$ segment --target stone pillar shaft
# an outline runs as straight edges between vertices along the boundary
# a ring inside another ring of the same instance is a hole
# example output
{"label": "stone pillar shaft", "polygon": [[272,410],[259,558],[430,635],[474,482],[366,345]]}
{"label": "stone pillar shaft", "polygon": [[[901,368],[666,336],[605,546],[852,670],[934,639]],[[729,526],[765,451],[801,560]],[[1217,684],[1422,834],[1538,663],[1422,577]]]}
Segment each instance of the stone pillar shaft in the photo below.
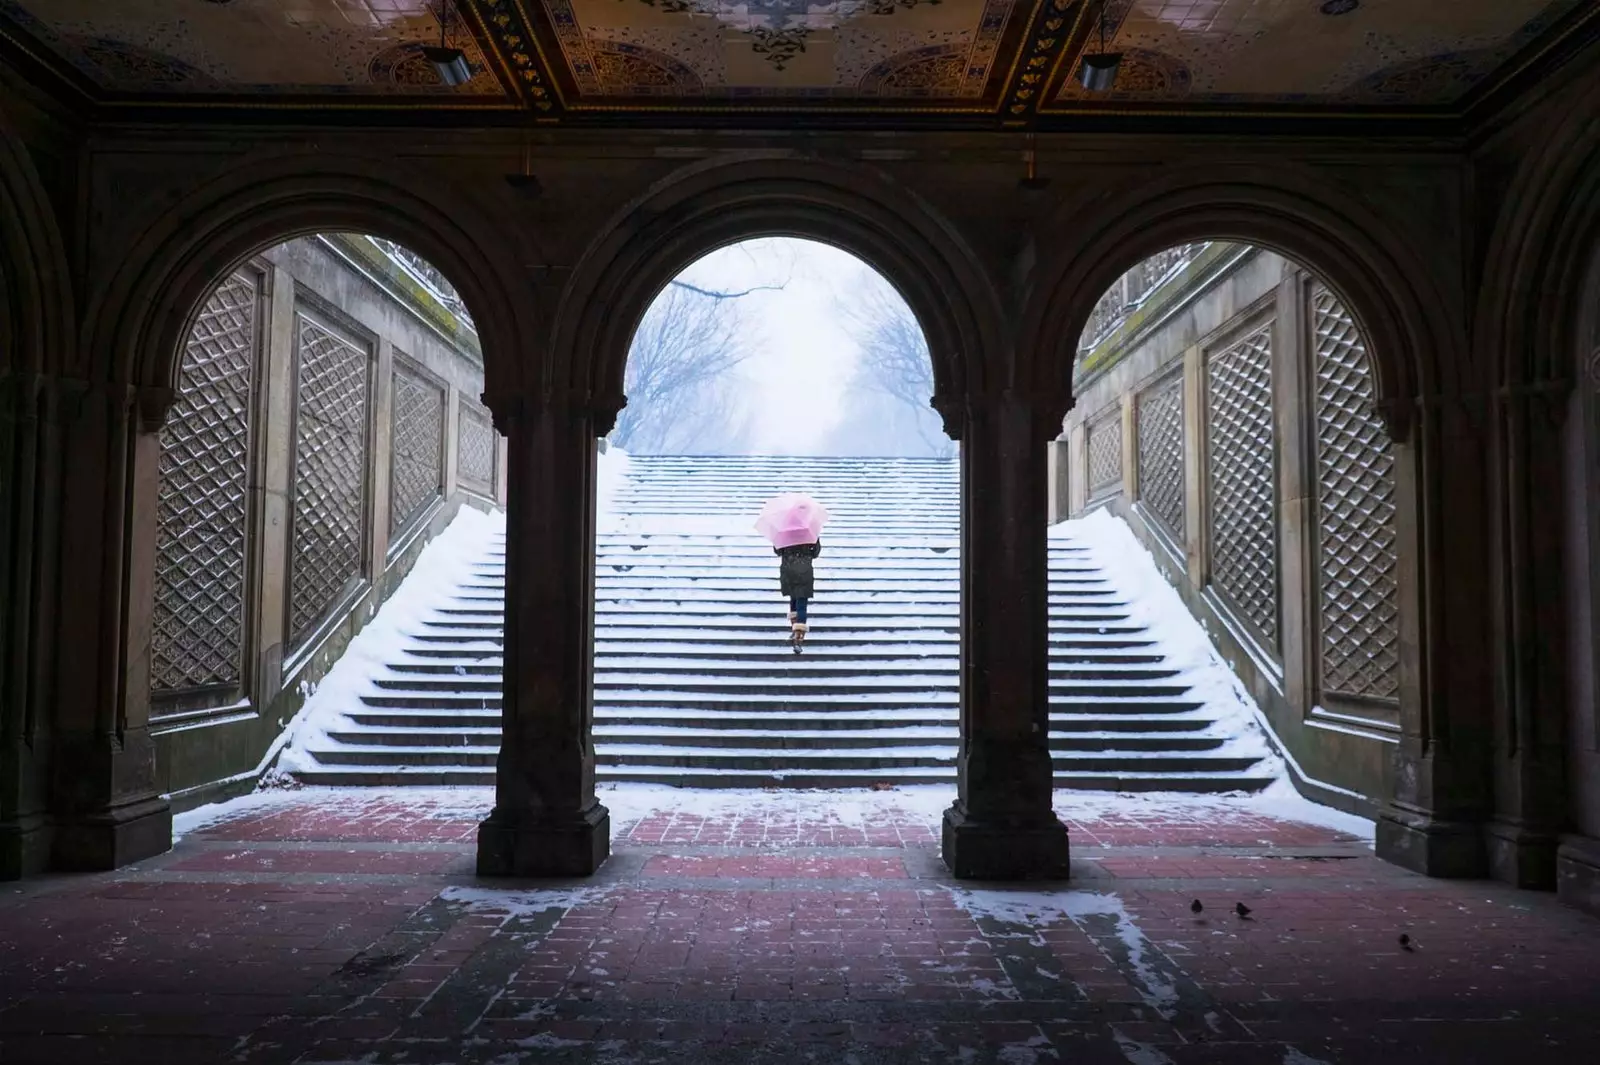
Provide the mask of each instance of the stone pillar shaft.
{"label": "stone pillar shaft", "polygon": [[576,876],[592,874],[609,855],[609,814],[595,797],[592,692],[596,434],[593,413],[577,405],[547,401],[495,407],[496,424],[508,438],[508,475],[503,721],[495,809],[479,828],[478,872],[486,876]]}
{"label": "stone pillar shaft", "polygon": [[50,593],[55,555],[49,529],[55,475],[50,388],[35,374],[0,375],[0,880],[13,879],[46,869],[50,856],[47,773],[49,732],[44,710],[47,704],[49,634],[53,621]]}
{"label": "stone pillar shaft", "polygon": [[958,798],[943,817],[943,858],[956,877],[987,879],[1066,876],[1068,865],[1068,833],[1052,812],[1053,775],[1048,734],[1048,574],[1046,442],[1059,430],[1059,421],[1028,397],[1011,391],[968,401],[961,413],[962,518],[961,593],[961,743],[958,765]]}
{"label": "stone pillar shaft", "polygon": [[1481,416],[1463,400],[1431,400],[1420,407],[1413,432],[1414,462],[1397,462],[1397,497],[1415,500],[1410,537],[1419,567],[1415,610],[1402,610],[1401,737],[1393,755],[1394,790],[1377,820],[1376,847],[1380,857],[1430,876],[1479,877],[1486,871],[1482,824],[1490,799],[1487,766],[1492,683],[1486,618],[1490,609],[1486,575],[1484,455]]}
{"label": "stone pillar shaft", "polygon": [[[63,401],[63,445],[68,473],[63,479],[61,538],[62,558],[99,562],[74,569],[71,579],[60,582],[59,633],[63,635],[56,648],[56,709],[53,751],[54,867],[61,869],[110,869],[165,851],[171,846],[171,809],[156,787],[154,749],[148,726],[148,654],[151,587],[148,579],[129,582],[129,560],[153,551],[154,508],[134,508],[135,498],[154,499],[159,444],[154,430],[172,396],[139,397],[127,386],[77,383]],[[141,399],[151,399],[148,410],[140,410]]]}
{"label": "stone pillar shaft", "polygon": [[1563,421],[1568,399],[1564,389],[1541,391],[1523,389],[1504,397],[1497,425],[1501,456],[1497,516],[1496,644],[1499,649],[1494,769],[1494,815],[1486,830],[1487,859],[1492,876],[1521,887],[1552,889],[1556,886],[1556,852],[1566,819],[1566,647],[1564,526]]}

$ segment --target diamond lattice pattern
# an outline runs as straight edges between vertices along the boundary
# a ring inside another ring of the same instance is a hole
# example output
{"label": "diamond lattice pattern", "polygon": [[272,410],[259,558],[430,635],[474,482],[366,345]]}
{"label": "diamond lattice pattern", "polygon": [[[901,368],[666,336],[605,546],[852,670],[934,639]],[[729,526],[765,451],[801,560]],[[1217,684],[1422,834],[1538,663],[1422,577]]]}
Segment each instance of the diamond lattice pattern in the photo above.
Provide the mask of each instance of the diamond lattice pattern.
{"label": "diamond lattice pattern", "polygon": [[1376,412],[1371,367],[1365,344],[1349,311],[1328,288],[1317,285],[1311,295],[1316,365],[1321,613],[1322,691],[1368,698],[1394,699],[1398,692],[1399,657],[1398,562],[1395,510],[1394,464],[1390,439]]}
{"label": "diamond lattice pattern", "polygon": [[1182,543],[1185,537],[1183,383],[1181,375],[1147,390],[1138,401],[1138,463],[1140,500],[1173,538]]}
{"label": "diamond lattice pattern", "polygon": [[440,388],[418,375],[397,365],[393,374],[391,445],[390,532],[396,532],[407,524],[440,493],[442,481],[442,422],[444,410],[444,395]]}
{"label": "diamond lattice pattern", "polygon": [[1120,417],[1111,416],[1089,427],[1087,435],[1088,484],[1090,493],[1096,495],[1110,491],[1120,485],[1122,478],[1122,438]]}
{"label": "diamond lattice pattern", "polygon": [[485,492],[492,489],[494,477],[495,441],[493,426],[487,411],[462,399],[458,429],[458,477]]}
{"label": "diamond lattice pattern", "polygon": [[368,353],[302,314],[297,318],[298,364],[293,532],[290,565],[290,647],[297,648],[362,575],[364,557],[368,406]]}
{"label": "diamond lattice pattern", "polygon": [[202,308],[184,350],[178,396],[161,433],[161,448],[151,673],[152,693],[169,693],[238,683],[241,679],[246,552],[246,508],[253,371],[257,355],[257,289],[253,278],[241,272],[221,283]]}
{"label": "diamond lattice pattern", "polygon": [[1236,343],[1209,356],[1208,365],[1211,581],[1272,649],[1276,649],[1278,633],[1278,575],[1272,387],[1272,325],[1270,321]]}

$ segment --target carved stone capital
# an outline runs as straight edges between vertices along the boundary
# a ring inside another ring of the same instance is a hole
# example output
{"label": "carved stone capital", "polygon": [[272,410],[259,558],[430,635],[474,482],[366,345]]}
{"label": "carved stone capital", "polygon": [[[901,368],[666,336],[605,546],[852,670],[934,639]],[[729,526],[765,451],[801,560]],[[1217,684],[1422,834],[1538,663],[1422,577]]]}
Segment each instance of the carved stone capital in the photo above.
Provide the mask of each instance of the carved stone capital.
{"label": "carved stone capital", "polygon": [[[1488,430],[1490,405],[1488,397],[1480,393],[1438,393],[1416,396],[1410,405],[1409,414],[1412,420],[1407,423],[1408,429],[1424,423],[1437,424],[1451,420],[1464,424],[1476,434],[1483,434]],[[1398,440],[1407,439],[1395,435],[1391,429],[1391,438]]]}
{"label": "carved stone capital", "polygon": [[599,396],[573,391],[546,391],[534,396],[522,392],[484,393],[480,399],[491,413],[496,430],[503,436],[511,437],[518,425],[528,419],[547,417],[586,420],[591,423],[595,437],[603,436],[611,430],[620,411],[627,401],[620,395]]}
{"label": "carved stone capital", "polygon": [[34,420],[37,416],[40,395],[44,388],[45,380],[42,376],[31,372],[0,374],[0,422],[10,423]]}
{"label": "carved stone capital", "polygon": [[[1498,390],[1494,397],[1497,407],[1525,418],[1534,418],[1556,428],[1564,422],[1573,385],[1573,381],[1563,378],[1514,382]],[[1590,380],[1594,381],[1594,368],[1590,367]]]}
{"label": "carved stone capital", "polygon": [[135,402],[138,413],[140,430],[147,433],[160,432],[177,397],[176,389],[165,386],[141,386],[136,389]]}
{"label": "carved stone capital", "polygon": [[1060,435],[1064,418],[1075,402],[1071,393],[1052,390],[1005,388],[955,396],[934,396],[931,404],[942,418],[946,433],[957,441],[961,440],[968,426],[975,422],[999,419],[1025,419],[1041,447]]}

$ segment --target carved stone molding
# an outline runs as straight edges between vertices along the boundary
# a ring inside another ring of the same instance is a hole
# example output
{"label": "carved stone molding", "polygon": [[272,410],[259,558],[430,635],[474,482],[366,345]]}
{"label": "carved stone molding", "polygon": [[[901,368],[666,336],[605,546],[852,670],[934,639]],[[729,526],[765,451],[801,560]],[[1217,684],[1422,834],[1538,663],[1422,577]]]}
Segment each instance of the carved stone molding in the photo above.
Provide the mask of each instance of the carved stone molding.
{"label": "carved stone molding", "polygon": [[546,416],[588,419],[597,438],[609,433],[627,400],[619,395],[596,396],[573,390],[564,392],[547,391],[534,397],[518,393],[484,393],[480,399],[491,414],[495,430],[502,436],[511,437],[522,420]]}

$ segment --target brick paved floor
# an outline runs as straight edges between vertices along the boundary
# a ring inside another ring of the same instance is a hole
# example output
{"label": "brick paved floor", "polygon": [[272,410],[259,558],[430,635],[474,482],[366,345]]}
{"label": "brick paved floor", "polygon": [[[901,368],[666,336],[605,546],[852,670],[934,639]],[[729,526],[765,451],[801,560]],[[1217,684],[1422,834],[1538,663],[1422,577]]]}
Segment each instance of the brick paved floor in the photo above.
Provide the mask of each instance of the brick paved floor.
{"label": "brick paved floor", "polygon": [[938,796],[881,791],[795,805],[792,795],[719,796],[717,803],[670,793],[614,793],[614,857],[592,881],[557,885],[475,881],[472,842],[488,793],[301,793],[251,796],[188,831],[171,854],[114,873],[0,885],[0,1062],[475,1063],[997,1063],[1263,1064],[1590,1061],[1600,1022],[1600,922],[1558,906],[1552,897],[1487,884],[1429,881],[1378,862],[1361,839],[1238,801],[1127,804],[1062,796],[1075,847],[1072,884],[977,888],[952,882],[937,859]]}

